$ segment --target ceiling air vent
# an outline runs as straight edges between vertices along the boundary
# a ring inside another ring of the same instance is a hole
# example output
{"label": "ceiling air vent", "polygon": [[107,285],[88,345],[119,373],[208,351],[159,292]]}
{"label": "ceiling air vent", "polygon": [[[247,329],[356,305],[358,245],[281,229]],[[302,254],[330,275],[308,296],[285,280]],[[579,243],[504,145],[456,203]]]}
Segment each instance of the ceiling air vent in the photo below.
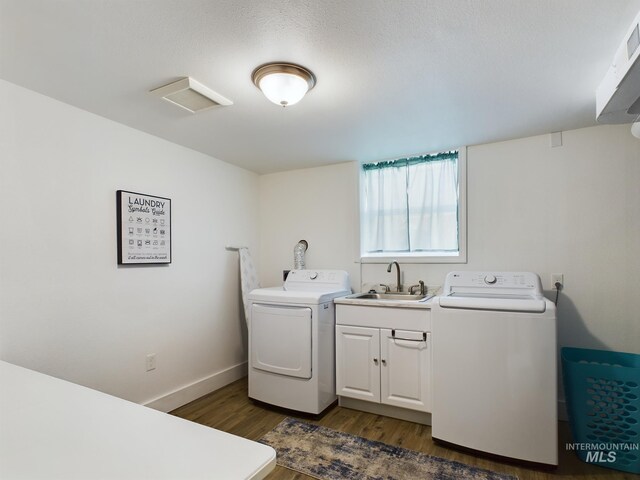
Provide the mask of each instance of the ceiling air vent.
{"label": "ceiling air vent", "polygon": [[206,87],[190,77],[186,77],[161,87],[151,90],[150,93],[159,96],[172,103],[193,113],[196,113],[217,106],[228,106],[233,104],[232,101]]}

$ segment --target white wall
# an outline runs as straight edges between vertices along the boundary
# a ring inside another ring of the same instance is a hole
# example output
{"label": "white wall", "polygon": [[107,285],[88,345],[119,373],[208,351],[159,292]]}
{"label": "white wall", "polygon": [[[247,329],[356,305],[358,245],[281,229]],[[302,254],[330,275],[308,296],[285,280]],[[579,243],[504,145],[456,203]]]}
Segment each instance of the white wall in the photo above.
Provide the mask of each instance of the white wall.
{"label": "white wall", "polygon": [[260,208],[259,212],[260,230],[260,254],[259,273],[262,285],[271,286],[282,284],[282,270],[293,268],[293,249],[299,240],[304,239],[310,244],[305,258],[307,269],[343,269],[349,273],[353,289],[358,291],[360,282],[358,258],[354,254],[359,243],[358,218],[358,191],[353,182],[357,177],[357,167],[355,163],[344,163],[317,168],[296,170],[260,176]]}
{"label": "white wall", "polygon": [[[257,223],[258,175],[2,81],[0,92],[0,358],[138,402],[147,402],[196,382],[195,393],[209,391],[217,378],[228,382],[246,370],[246,327],[240,323],[237,254],[223,250],[226,244],[257,246]],[[173,263],[169,266],[117,267],[115,193],[118,188],[172,198]],[[157,370],[145,372],[145,355],[157,353]],[[176,404],[190,400],[182,396]]]}
{"label": "white wall", "polygon": [[[640,141],[631,136],[628,125],[595,127],[563,132],[563,147],[551,148],[548,135],[470,147],[468,154],[468,263],[462,265],[402,264],[405,285],[413,284],[422,278],[429,285],[442,285],[446,272],[455,269],[525,270],[540,274],[548,297],[552,299],[550,273],[564,273],[565,288],[560,297],[558,315],[560,345],[603,348],[640,353],[640,197]],[[272,211],[272,215],[261,214],[260,249],[264,278],[274,279],[272,272],[291,265],[289,253],[295,240],[315,235],[311,246],[322,252],[322,258],[315,257],[309,266],[353,269],[353,262],[358,256],[357,239],[357,171],[353,163],[261,176],[260,212]],[[395,273],[386,273],[386,265],[362,264],[362,283],[395,283]],[[295,207],[287,207],[286,197],[289,192],[308,195],[301,198],[330,197],[326,202],[303,201]],[[329,225],[327,231],[317,231],[318,222]],[[352,200],[341,204],[329,201],[336,198]]]}
{"label": "white wall", "polygon": [[[246,355],[246,330],[240,320],[237,255],[223,250],[226,244],[249,245],[256,259],[264,286],[280,284],[282,271],[292,267],[294,243],[303,238],[309,241],[307,267],[347,269],[357,291],[363,283],[392,281],[384,265],[358,265],[358,171],[355,162],[260,176],[58,102],[0,80],[0,263],[0,358],[138,402],[148,402],[195,383],[192,394],[203,393],[242,374]],[[545,288],[550,289],[550,273],[565,273],[565,287],[559,303],[559,344],[640,352],[640,143],[625,126],[597,126],[563,133],[564,147],[551,149],[547,135],[468,148],[469,263],[465,265],[403,265],[405,285],[423,279],[430,285],[439,285],[450,269],[530,270],[541,274]],[[173,264],[169,266],[116,267],[115,190],[124,189],[169,197],[173,202]],[[157,352],[158,369],[145,373],[145,355]],[[155,406],[177,405],[191,398],[178,395]]]}
{"label": "white wall", "polygon": [[539,273],[552,299],[550,273],[564,273],[565,288],[558,302],[559,345],[604,348],[640,353],[640,332],[638,292],[640,287],[640,140],[631,136],[629,125],[587,128],[563,133],[563,147],[549,148],[549,136],[540,136],[516,141],[473,147],[470,151],[469,180],[469,252],[473,267],[530,270]]}

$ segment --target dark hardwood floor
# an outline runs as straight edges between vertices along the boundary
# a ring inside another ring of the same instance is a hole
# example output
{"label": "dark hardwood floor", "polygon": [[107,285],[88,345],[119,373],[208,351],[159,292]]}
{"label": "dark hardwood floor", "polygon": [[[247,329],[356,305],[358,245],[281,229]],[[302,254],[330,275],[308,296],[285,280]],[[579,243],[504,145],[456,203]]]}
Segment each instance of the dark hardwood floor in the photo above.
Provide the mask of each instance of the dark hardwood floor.
{"label": "dark hardwood floor", "polygon": [[[331,408],[320,418],[301,415],[249,400],[247,393],[247,379],[244,378],[175,410],[170,414],[253,440],[258,440],[287,416],[293,417],[344,432],[387,443],[498,472],[516,475],[523,480],[545,480],[549,479],[578,480],[606,479],[611,480],[638,480],[640,476],[603,468],[581,462],[573,452],[566,451],[565,444],[571,441],[567,422],[560,422],[560,465],[555,471],[542,471],[474,456],[435,444],[432,440],[430,427],[409,422],[348,409],[337,406]],[[278,466],[267,478],[271,480],[282,479],[311,479],[311,477]]]}

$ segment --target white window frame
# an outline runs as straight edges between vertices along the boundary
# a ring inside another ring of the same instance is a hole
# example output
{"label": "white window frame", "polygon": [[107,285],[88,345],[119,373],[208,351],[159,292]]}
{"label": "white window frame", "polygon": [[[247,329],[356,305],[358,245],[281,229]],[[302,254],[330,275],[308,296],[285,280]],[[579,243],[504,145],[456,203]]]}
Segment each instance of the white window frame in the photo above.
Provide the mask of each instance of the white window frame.
{"label": "white window frame", "polygon": [[459,195],[458,210],[459,248],[458,253],[430,252],[421,253],[415,252],[395,252],[391,254],[387,252],[377,253],[367,253],[363,252],[362,234],[363,230],[362,217],[362,206],[364,198],[364,193],[361,169],[358,177],[359,187],[359,201],[358,210],[360,230],[360,262],[368,264],[385,264],[397,260],[407,263],[431,263],[446,264],[467,263],[467,146],[451,150],[458,150],[458,175]]}

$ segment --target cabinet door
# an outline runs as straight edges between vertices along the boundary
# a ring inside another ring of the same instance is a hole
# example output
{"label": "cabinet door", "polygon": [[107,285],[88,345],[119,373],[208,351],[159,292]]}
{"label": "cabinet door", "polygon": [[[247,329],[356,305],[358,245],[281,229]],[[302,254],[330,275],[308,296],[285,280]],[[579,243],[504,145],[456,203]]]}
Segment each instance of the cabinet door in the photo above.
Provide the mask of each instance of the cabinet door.
{"label": "cabinet door", "polygon": [[336,395],[376,402],[380,402],[380,373],[379,368],[380,362],[379,349],[380,331],[374,328],[356,327],[338,325],[336,329]]}
{"label": "cabinet door", "polygon": [[430,334],[424,341],[422,332],[395,330],[395,339],[391,330],[381,329],[381,402],[387,404],[425,412],[431,412],[431,394],[430,390],[431,376],[431,365]]}

